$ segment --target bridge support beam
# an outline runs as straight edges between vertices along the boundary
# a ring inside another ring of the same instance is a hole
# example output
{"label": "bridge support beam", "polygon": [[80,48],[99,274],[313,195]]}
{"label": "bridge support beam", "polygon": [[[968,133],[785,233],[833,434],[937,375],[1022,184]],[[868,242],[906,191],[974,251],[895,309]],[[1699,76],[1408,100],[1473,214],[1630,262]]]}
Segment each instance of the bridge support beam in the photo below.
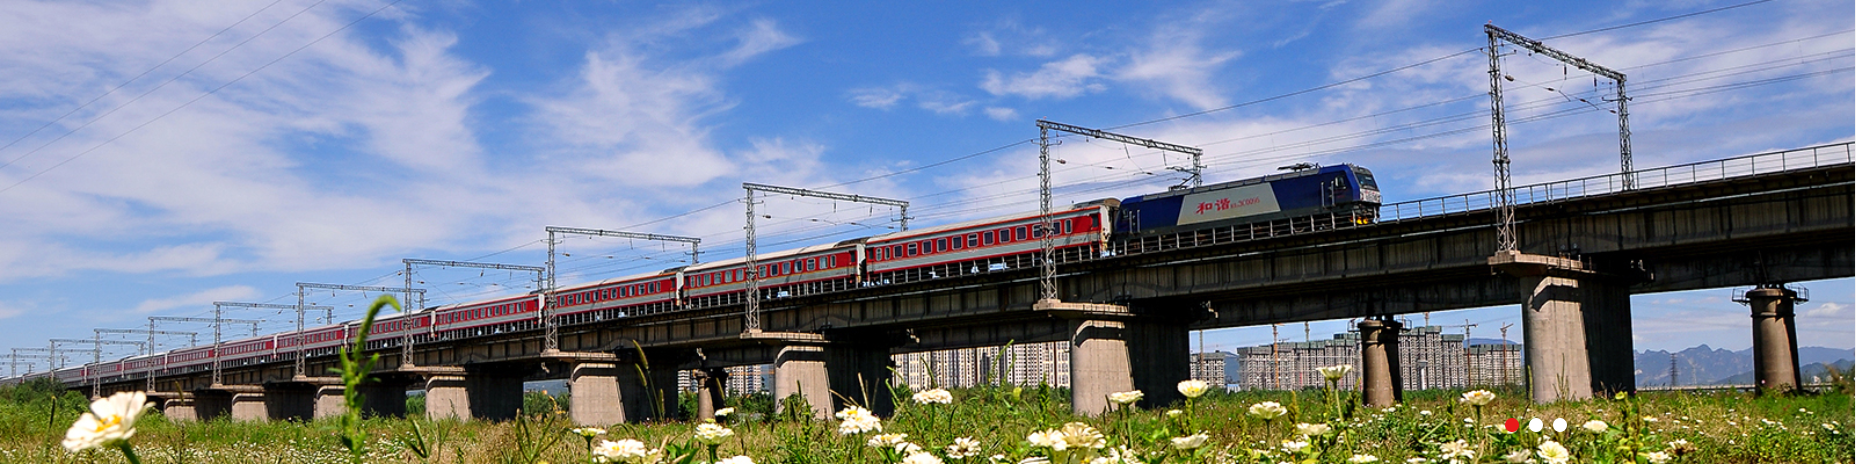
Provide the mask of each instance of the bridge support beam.
{"label": "bridge support beam", "polygon": [[1507,252],[1491,257],[1490,262],[1496,269],[1519,277],[1526,296],[1522,307],[1525,355],[1531,398],[1538,403],[1589,399],[1596,394],[1635,390],[1628,284],[1622,279],[1593,272],[1582,262],[1564,258]]}
{"label": "bridge support beam", "polygon": [[693,379],[697,385],[697,403],[696,420],[715,420],[715,411],[724,405],[724,397],[723,386],[728,375],[725,369],[716,367],[698,369],[693,372]]}
{"label": "bridge support beam", "polygon": [[1751,308],[1756,389],[1761,393],[1782,393],[1797,390],[1802,384],[1798,365],[1794,307],[1799,298],[1796,292],[1780,286],[1762,286],[1747,292],[1744,297]]}
{"label": "bridge support beam", "polygon": [[1363,382],[1363,404],[1369,407],[1388,407],[1402,401],[1402,378],[1398,360],[1398,336],[1403,325],[1395,321],[1368,319],[1357,324],[1361,334],[1362,365],[1360,377]]}

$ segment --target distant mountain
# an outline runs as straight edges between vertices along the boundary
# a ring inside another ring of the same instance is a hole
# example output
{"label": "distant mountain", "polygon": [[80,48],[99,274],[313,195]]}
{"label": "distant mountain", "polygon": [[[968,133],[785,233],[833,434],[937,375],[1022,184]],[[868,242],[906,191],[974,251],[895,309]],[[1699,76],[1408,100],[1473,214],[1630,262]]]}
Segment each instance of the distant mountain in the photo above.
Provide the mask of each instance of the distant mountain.
{"label": "distant mountain", "polygon": [[[1751,348],[1738,351],[1712,348],[1704,344],[1674,353],[1678,385],[1720,384],[1720,381],[1744,374],[1749,381],[1753,367]],[[1671,360],[1671,352],[1659,351],[1638,352],[1634,359],[1637,370],[1636,382],[1638,386],[1670,385],[1669,375]],[[1818,347],[1801,347],[1798,352],[1801,365],[1829,364],[1842,360],[1856,359],[1856,350]]]}
{"label": "distant mountain", "polygon": [[[1820,362],[1811,363],[1800,367],[1802,382],[1811,383],[1813,377],[1827,378],[1828,368],[1834,366],[1843,376],[1848,376],[1856,364],[1850,360],[1844,359],[1828,363]],[[1718,380],[1711,384],[1753,384],[1755,377],[1752,371],[1739,374]],[[1799,357],[1803,359],[1803,348]]]}

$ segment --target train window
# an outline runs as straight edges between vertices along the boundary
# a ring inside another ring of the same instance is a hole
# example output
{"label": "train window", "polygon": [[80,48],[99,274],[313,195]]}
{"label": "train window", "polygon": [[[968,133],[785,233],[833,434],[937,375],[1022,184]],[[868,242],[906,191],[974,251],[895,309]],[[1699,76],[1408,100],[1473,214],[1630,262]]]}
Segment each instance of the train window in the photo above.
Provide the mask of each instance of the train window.
{"label": "train window", "polygon": [[951,250],[959,250],[964,248],[964,240],[960,237],[957,236],[951,239]]}
{"label": "train window", "polygon": [[1073,224],[1073,220],[1067,219],[1063,221],[1063,234],[1072,234],[1074,229]]}
{"label": "train window", "polygon": [[944,252],[949,250],[949,246],[947,238],[941,238],[936,240],[936,252]]}
{"label": "train window", "polygon": [[892,247],[888,258],[892,260],[902,258],[909,256],[910,255],[905,254],[904,246],[900,245],[897,245]]}
{"label": "train window", "polygon": [[992,245],[995,241],[995,233],[992,231],[985,231],[982,235],[982,244],[988,246]]}
{"label": "train window", "polygon": [[658,292],[659,287],[658,283],[651,283],[650,286],[650,292],[654,293]]}
{"label": "train window", "polygon": [[925,255],[934,253],[935,251],[934,245],[932,240],[921,240],[920,244],[922,252]]}
{"label": "train window", "polygon": [[908,256],[913,256],[917,255],[918,249],[918,245],[915,243],[910,243],[907,245],[908,251]]}
{"label": "train window", "polygon": [[968,234],[966,237],[966,247],[971,248],[979,246],[979,239],[978,234]]}
{"label": "train window", "polygon": [[818,259],[815,258],[807,260],[807,267],[809,271],[816,271],[818,268]]}
{"label": "train window", "polygon": [[1031,238],[1036,239],[1042,238],[1047,230],[1049,229],[1049,225],[1041,223],[1030,227]]}
{"label": "train window", "polygon": [[835,261],[836,255],[826,257],[826,268],[835,268],[836,265]]}
{"label": "train window", "polygon": [[1027,228],[1024,226],[1021,226],[1014,228],[1014,240],[1018,241],[1027,240]]}
{"label": "train window", "polygon": [[793,263],[789,262],[782,262],[780,266],[779,274],[784,275],[793,273]]}
{"label": "train window", "polygon": [[1007,243],[1012,241],[1012,237],[1011,228],[1001,229],[998,231],[999,235],[999,243]]}

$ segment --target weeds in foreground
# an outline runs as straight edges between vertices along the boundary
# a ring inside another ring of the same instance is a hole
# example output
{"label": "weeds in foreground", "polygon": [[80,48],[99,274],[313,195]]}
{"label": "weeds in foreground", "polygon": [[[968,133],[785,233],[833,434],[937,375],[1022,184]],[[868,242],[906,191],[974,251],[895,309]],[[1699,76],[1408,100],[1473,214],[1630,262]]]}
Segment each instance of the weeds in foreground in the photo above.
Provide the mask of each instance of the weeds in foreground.
{"label": "weeds in foreground", "polygon": [[[1362,409],[1341,390],[1297,393],[1207,391],[1190,401],[1147,409],[1129,407],[1098,418],[1070,415],[1066,391],[1055,388],[997,386],[947,390],[946,404],[929,392],[896,388],[896,415],[876,420],[881,429],[843,434],[841,419],[818,420],[809,415],[767,415],[754,412],[773,403],[769,396],[728,398],[725,405],[736,410],[715,423],[665,422],[611,426],[590,438],[571,433],[561,416],[501,422],[365,419],[359,423],[369,462],[690,462],[746,459],[773,462],[850,462],[931,461],[971,463],[1065,460],[1200,462],[1287,461],[1348,462],[1552,462],[1852,462],[1851,396],[1839,393],[1760,397],[1742,393],[1681,394],[1646,393],[1635,397],[1533,405],[1518,391],[1494,391],[1480,407],[1464,392],[1415,392],[1404,404],[1388,409]],[[323,463],[352,461],[351,451],[339,439],[347,426],[335,418],[302,422],[175,421],[151,412],[137,421],[136,451],[153,460],[207,463]],[[67,422],[79,406],[55,402],[49,391],[0,387],[0,462],[124,462],[127,457],[110,449],[69,452],[56,445],[66,423],[49,428],[43,420],[52,407]],[[796,402],[782,413],[813,411]],[[519,444],[522,429],[529,431],[528,445]],[[1051,446],[1062,440],[1063,454]],[[1103,447],[1091,446],[1099,434]]]}

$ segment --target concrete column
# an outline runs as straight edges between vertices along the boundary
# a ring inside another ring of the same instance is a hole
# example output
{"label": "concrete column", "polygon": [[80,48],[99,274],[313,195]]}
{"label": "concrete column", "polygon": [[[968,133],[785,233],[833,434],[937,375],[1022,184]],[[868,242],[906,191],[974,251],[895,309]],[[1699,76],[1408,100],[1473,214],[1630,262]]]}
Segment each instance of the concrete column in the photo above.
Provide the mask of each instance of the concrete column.
{"label": "concrete column", "polygon": [[1578,283],[1584,297],[1581,302],[1588,366],[1591,371],[1591,389],[1595,395],[1608,398],[1616,392],[1635,392],[1635,355],[1633,345],[1629,286],[1617,280],[1596,276],[1581,279]]}
{"label": "concrete column", "polygon": [[606,426],[625,422],[626,418],[621,400],[616,365],[611,363],[577,363],[571,368],[569,380],[569,391],[572,395],[570,406],[570,415],[575,424],[583,426]]}
{"label": "concrete column", "polygon": [[1492,267],[1518,277],[1524,291],[1523,316],[1524,351],[1531,397],[1536,403],[1588,399],[1595,395],[1634,390],[1634,357],[1630,329],[1629,282],[1640,277],[1604,274],[1593,271],[1586,262],[1566,258],[1506,252],[1490,257]]}
{"label": "concrete column", "polygon": [[238,421],[266,421],[270,419],[264,393],[260,392],[240,392],[232,394],[230,413],[233,420]]}
{"label": "concrete column", "polygon": [[888,386],[891,374],[892,361],[887,345],[847,344],[826,345],[826,367],[830,391],[839,395],[832,396],[833,403],[828,406],[836,412],[851,405],[847,398],[869,409],[876,415],[886,417],[892,415],[894,410],[894,401]]}
{"label": "concrete column", "polygon": [[[1190,328],[1182,323],[1137,320],[1124,322],[1130,372],[1134,388],[1142,391],[1144,395],[1139,405],[1146,408],[1160,408],[1185,398],[1178,390],[1178,383],[1191,378]],[[1222,383],[1216,383],[1215,387],[1222,389]]]}
{"label": "concrete column", "polygon": [[427,378],[425,389],[426,393],[426,416],[430,419],[450,419],[467,420],[471,418],[471,398],[468,394],[464,376],[456,375],[434,375]]}
{"label": "concrete column", "polygon": [[190,397],[182,399],[168,399],[160,403],[163,415],[172,420],[186,420],[195,421],[199,420],[199,416],[196,411],[195,404],[196,399]]}
{"label": "concrete column", "polygon": [[1524,276],[1520,280],[1531,292],[1523,308],[1524,349],[1532,397],[1537,402],[1586,399],[1596,395],[1634,391],[1634,357],[1631,334],[1628,286],[1594,274],[1582,277]]}
{"label": "concrete column", "polygon": [[715,411],[724,405],[724,383],[728,375],[724,368],[703,368],[694,371],[693,377],[697,384],[697,405],[696,420],[715,420]]}
{"label": "concrete column", "polygon": [[232,410],[232,392],[217,390],[194,390],[193,400],[196,419],[206,421],[230,415]]}
{"label": "concrete column", "polygon": [[324,385],[315,387],[312,417],[316,419],[339,417],[345,413],[346,407],[344,394],[346,386],[338,385]]}
{"label": "concrete column", "polygon": [[[1123,322],[1100,320],[1079,320],[1070,321],[1070,362],[1073,411],[1080,415],[1097,415],[1105,412],[1109,409],[1108,394],[1133,390],[1135,386],[1129,355],[1127,327]],[[1159,392],[1145,394],[1156,396]]]}
{"label": "concrete column", "polygon": [[[470,410],[472,418],[488,420],[513,420],[522,407],[523,397],[522,377],[515,376],[470,373],[465,376],[466,394],[469,398]],[[401,406],[403,411],[404,400],[402,392]]]}
{"label": "concrete column", "polygon": [[1402,401],[1402,383],[1397,345],[1402,324],[1394,321],[1368,319],[1358,324],[1361,334],[1362,363],[1360,377],[1363,384],[1363,403],[1369,407],[1387,407]]}
{"label": "concrete column", "polygon": [[304,421],[309,420],[314,412],[314,386],[300,383],[279,383],[265,386],[263,398],[267,412],[267,417],[271,419],[297,421]]}
{"label": "concrete column", "polygon": [[1793,291],[1779,286],[1755,288],[1744,295],[1751,309],[1756,388],[1762,393],[1771,392],[1787,392],[1795,390],[1802,384],[1796,355],[1795,322],[1794,306],[1798,295]]}
{"label": "concrete column", "polygon": [[825,347],[817,345],[784,345],[777,351],[774,362],[774,402],[782,414],[785,408],[784,400],[795,394],[802,396],[812,407],[815,417],[821,419],[831,419],[833,403],[825,359]]}
{"label": "concrete column", "polygon": [[[407,385],[397,382],[384,382],[362,384],[357,387],[361,396],[361,406],[363,415],[370,417],[404,417],[406,413],[405,405]],[[341,387],[336,387],[334,394],[337,399],[341,399]],[[520,381],[517,385],[519,395]]]}
{"label": "concrete column", "polygon": [[657,420],[674,420],[680,416],[677,368],[682,361],[673,353],[652,353],[649,364],[634,362],[617,364],[614,373],[618,399],[622,408],[622,422],[635,423]]}
{"label": "concrete column", "polygon": [[1588,359],[1583,306],[1584,296],[1578,279],[1542,275],[1521,277],[1524,288],[1532,291],[1523,306],[1524,349],[1526,365],[1530,375],[1529,384],[1531,397],[1536,402],[1545,403],[1563,400],[1581,400],[1592,398],[1592,370]]}

